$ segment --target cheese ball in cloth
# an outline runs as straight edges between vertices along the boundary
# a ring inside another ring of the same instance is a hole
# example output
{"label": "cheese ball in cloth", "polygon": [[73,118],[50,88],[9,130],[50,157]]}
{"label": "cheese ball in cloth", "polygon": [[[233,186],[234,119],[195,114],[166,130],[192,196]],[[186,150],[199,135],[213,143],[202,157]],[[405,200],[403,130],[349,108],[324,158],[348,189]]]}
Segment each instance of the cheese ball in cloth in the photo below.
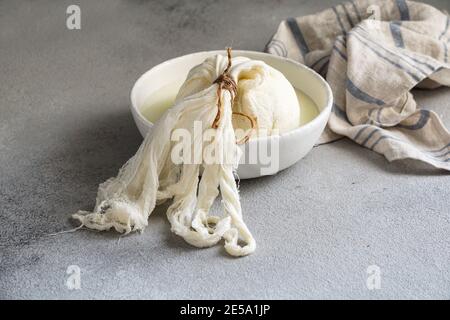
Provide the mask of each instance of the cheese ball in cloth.
{"label": "cheese ball in cloth", "polygon": [[[117,176],[109,179],[99,186],[95,207],[92,212],[80,211],[73,215],[85,227],[100,230],[114,229],[122,233],[144,230],[148,223],[148,218],[156,205],[168,200],[173,200],[166,212],[172,231],[194,246],[201,247],[213,246],[223,239],[225,250],[232,256],[243,256],[254,252],[256,245],[254,238],[244,222],[234,173],[237,168],[241,154],[238,144],[259,135],[271,135],[285,132],[299,127],[300,109],[294,88],[282,74],[263,62],[241,57],[231,58],[231,49],[227,56],[217,55],[210,57],[190,71],[176,98],[174,105],[168,109],[145,138],[135,155],[124,164]],[[223,214],[214,215],[210,213],[214,200],[221,194]],[[207,150],[213,150],[217,161],[208,161],[205,156]],[[244,137],[237,139],[235,132],[242,129]],[[185,138],[180,152],[180,138],[189,135]],[[199,157],[195,150],[202,150]]]}

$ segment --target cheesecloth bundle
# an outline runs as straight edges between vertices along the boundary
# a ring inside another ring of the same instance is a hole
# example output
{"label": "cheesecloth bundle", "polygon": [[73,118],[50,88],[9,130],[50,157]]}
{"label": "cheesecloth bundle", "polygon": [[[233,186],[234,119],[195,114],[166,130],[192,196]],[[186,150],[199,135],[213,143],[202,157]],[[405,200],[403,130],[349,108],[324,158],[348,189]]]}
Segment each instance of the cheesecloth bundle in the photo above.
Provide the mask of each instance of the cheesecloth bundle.
{"label": "cheesecloth bundle", "polygon": [[[100,184],[93,212],[79,211],[71,217],[79,220],[83,226],[98,230],[107,230],[112,228],[121,233],[144,230],[148,223],[148,218],[155,206],[169,199],[174,199],[166,212],[172,231],[196,247],[211,247],[224,238],[226,251],[232,256],[242,256],[253,252],[256,247],[255,240],[243,220],[238,191],[234,175],[241,154],[233,126],[247,130],[242,142],[253,136],[287,131],[297,127],[300,119],[298,103],[294,89],[283,75],[263,62],[241,57],[232,58],[229,49],[228,58],[220,55],[210,57],[190,71],[178,94],[174,106],[167,110],[146,137],[136,153],[120,170],[117,176]],[[209,212],[220,190],[225,216],[210,215]],[[189,133],[189,139],[184,139],[183,148],[179,148],[180,133]],[[210,150],[210,154],[215,161],[207,160],[205,155]],[[205,133],[211,131],[215,134],[205,139]],[[195,150],[203,150],[199,157]]]}

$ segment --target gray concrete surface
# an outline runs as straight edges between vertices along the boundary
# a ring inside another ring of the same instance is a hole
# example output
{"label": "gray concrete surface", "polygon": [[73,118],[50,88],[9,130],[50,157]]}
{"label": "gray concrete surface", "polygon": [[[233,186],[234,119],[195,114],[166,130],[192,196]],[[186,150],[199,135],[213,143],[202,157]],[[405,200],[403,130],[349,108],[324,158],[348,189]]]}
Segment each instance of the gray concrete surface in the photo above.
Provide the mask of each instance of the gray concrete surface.
{"label": "gray concrete surface", "polygon": [[[241,200],[246,220],[257,240],[258,248],[255,254],[238,260],[228,257],[221,246],[201,250],[191,247],[171,232],[162,207],[155,211],[144,234],[127,236],[118,241],[118,233],[83,231],[51,237],[45,235],[74,227],[68,216],[80,208],[92,209],[98,183],[115,174],[120,166],[135,152],[141,140],[128,109],[130,87],[141,73],[166,59],[196,51],[223,48],[231,43],[235,48],[261,50],[283,18],[316,12],[338,2],[329,0],[231,1],[77,1],[82,11],[82,30],[70,31],[65,28],[66,8],[73,1],[0,1],[0,298],[163,298],[272,298],[276,299],[331,298],[433,298],[450,299],[450,180],[449,176],[412,161],[389,163],[381,156],[345,140],[316,148],[300,162],[276,176],[241,182]],[[438,111],[450,127],[450,89],[439,89],[434,91],[419,91],[416,95],[423,106]],[[366,287],[367,267],[375,264],[381,269],[381,290],[370,290]],[[81,290],[69,290],[66,285],[70,264],[81,267]],[[448,0],[436,0],[429,3],[450,10]]]}

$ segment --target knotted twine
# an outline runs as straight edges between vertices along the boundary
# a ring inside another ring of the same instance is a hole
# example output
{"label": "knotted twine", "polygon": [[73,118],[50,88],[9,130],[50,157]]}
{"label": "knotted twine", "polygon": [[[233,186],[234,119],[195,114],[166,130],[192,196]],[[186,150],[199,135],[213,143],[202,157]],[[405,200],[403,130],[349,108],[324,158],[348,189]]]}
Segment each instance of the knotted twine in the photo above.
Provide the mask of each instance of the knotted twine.
{"label": "knotted twine", "polygon": [[[236,97],[237,93],[237,87],[236,83],[232,77],[230,76],[229,71],[232,65],[232,59],[231,54],[232,48],[228,46],[227,51],[227,56],[228,62],[227,66],[223,72],[213,83],[218,84],[217,92],[218,100],[217,104],[218,110],[216,116],[212,125],[212,128],[217,129],[220,118],[222,111],[222,90],[226,90],[230,93],[231,97],[231,109],[233,109],[234,98]],[[234,112],[231,114],[241,116],[247,118],[250,122],[251,127],[249,131],[244,135],[244,137],[237,141],[237,144],[242,144],[248,141],[252,132],[257,126],[257,121],[256,117],[253,117],[244,113],[238,112]]]}

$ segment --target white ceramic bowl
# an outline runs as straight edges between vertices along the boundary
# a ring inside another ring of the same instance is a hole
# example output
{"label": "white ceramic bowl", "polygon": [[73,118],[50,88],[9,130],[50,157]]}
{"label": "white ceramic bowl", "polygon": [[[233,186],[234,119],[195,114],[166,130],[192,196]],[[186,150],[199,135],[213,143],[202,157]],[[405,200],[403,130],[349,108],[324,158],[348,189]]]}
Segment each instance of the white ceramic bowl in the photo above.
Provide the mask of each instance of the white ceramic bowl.
{"label": "white ceramic bowl", "polygon": [[[274,174],[292,165],[305,156],[312,148],[317,141],[324,129],[330,114],[333,100],[331,89],[324,79],[313,70],[293,60],[265,53],[258,52],[233,50],[233,57],[242,56],[257,60],[261,60],[283,73],[293,86],[308,95],[314,102],[319,110],[319,114],[312,120],[296,129],[280,135],[267,138],[253,139],[240,146],[245,154],[239,166],[237,173],[240,179],[245,179]],[[174,82],[181,86],[180,80],[185,79],[190,69],[204,61],[207,57],[217,54],[227,55],[225,51],[208,51],[190,54],[169,60],[154,67],[143,74],[134,85],[131,92],[131,112],[141,134],[145,136],[153,125],[142,114],[140,109],[157,90]],[[269,145],[278,145],[278,151],[269,158],[273,160],[269,166],[266,161],[250,159],[249,153],[256,151],[261,143],[269,143]]]}

